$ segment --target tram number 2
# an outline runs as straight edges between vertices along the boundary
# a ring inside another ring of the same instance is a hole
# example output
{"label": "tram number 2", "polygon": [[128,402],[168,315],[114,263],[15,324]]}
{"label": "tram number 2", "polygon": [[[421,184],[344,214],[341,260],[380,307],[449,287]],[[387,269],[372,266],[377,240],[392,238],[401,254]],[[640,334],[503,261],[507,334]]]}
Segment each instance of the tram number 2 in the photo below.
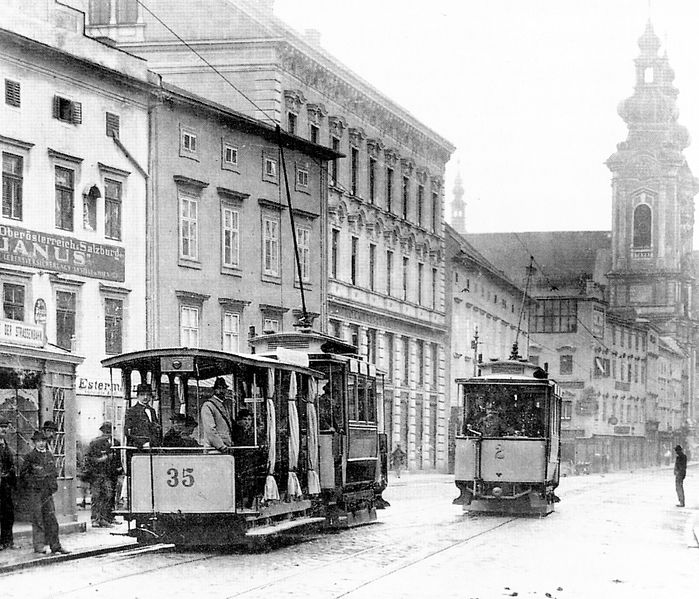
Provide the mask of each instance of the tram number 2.
{"label": "tram number 2", "polygon": [[187,487],[192,487],[195,483],[195,479],[193,475],[194,468],[182,468],[181,472],[175,468],[171,468],[167,470],[168,479],[166,481],[167,485],[173,488],[180,486]]}

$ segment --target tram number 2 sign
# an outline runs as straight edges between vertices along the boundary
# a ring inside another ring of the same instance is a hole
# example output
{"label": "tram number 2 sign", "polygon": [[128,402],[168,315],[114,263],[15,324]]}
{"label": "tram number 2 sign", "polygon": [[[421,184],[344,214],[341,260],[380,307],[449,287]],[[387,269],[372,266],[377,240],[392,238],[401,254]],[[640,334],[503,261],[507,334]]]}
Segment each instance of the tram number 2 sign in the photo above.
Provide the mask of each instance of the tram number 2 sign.
{"label": "tram number 2 sign", "polygon": [[194,468],[182,468],[181,471],[175,468],[169,468],[166,473],[168,477],[166,480],[166,484],[170,487],[174,488],[180,486],[187,487],[191,487],[195,485]]}

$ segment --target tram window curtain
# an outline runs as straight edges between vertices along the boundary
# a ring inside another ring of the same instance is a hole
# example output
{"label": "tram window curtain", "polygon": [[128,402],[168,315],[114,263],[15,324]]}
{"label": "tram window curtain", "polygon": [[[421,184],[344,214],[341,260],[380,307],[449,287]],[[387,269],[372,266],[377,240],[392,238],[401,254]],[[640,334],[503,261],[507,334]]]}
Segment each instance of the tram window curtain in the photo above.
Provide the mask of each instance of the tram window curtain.
{"label": "tram window curtain", "polygon": [[287,487],[287,493],[289,497],[299,497],[303,495],[296,471],[298,464],[300,441],[299,419],[296,402],[297,390],[297,375],[293,371],[290,376],[288,403],[288,439],[289,453]]}
{"label": "tram window curtain", "polygon": [[274,475],[276,459],[276,412],[274,403],[275,387],[275,370],[270,368],[267,375],[267,391],[266,395],[267,421],[267,444],[268,450],[267,473],[265,482],[264,497],[264,501],[277,500],[280,498],[277,484]]}
{"label": "tram window curtain", "polygon": [[307,454],[308,470],[307,474],[308,486],[308,493],[312,495],[321,493],[319,477],[317,471],[319,460],[318,418],[315,405],[318,395],[317,382],[313,377],[309,381],[309,387],[307,407],[308,447]]}

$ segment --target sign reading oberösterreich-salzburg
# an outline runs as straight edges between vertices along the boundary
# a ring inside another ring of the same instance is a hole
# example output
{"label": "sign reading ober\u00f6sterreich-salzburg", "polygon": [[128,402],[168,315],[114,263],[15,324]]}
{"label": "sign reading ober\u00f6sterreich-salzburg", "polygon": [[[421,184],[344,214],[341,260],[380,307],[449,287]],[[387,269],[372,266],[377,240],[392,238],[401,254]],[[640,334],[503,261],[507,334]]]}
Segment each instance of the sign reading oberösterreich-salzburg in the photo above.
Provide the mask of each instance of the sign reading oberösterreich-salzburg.
{"label": "sign reading ober\u00f6sterreich-salzburg", "polygon": [[121,247],[91,242],[69,237],[29,230],[3,224],[0,227],[0,262],[36,268],[49,271],[54,271],[120,282],[125,281],[125,250]]}

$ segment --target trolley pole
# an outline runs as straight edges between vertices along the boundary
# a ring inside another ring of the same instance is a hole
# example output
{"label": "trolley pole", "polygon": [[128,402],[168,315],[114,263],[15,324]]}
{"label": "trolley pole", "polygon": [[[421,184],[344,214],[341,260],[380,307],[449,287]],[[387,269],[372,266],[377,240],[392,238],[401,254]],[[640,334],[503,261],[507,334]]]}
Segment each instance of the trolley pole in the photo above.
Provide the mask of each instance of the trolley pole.
{"label": "trolley pole", "polygon": [[478,377],[478,347],[480,343],[479,340],[478,328],[476,327],[473,339],[471,343],[471,347],[473,351],[473,375]]}

